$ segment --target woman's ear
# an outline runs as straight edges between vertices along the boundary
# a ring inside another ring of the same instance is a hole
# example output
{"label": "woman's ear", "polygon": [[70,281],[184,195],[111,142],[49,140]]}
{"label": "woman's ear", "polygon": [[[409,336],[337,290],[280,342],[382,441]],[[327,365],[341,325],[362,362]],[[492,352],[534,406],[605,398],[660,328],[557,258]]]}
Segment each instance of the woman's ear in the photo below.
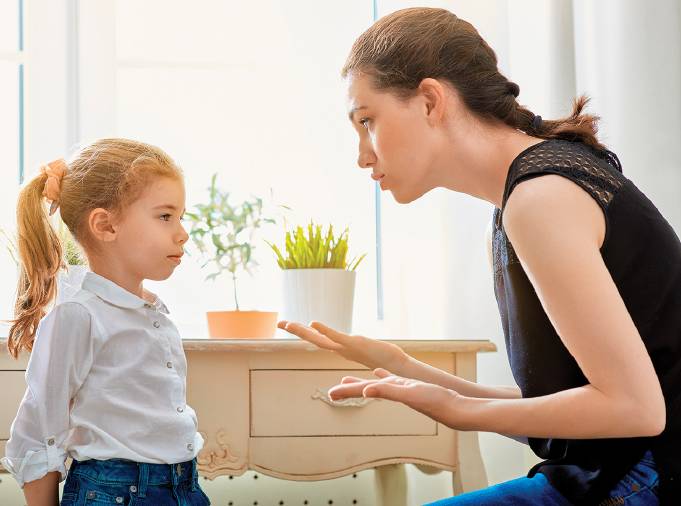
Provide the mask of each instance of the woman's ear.
{"label": "woman's ear", "polygon": [[433,125],[442,122],[445,116],[446,106],[449,90],[445,87],[441,81],[431,78],[425,78],[420,82],[418,89],[425,101],[426,111],[428,117],[428,121]]}
{"label": "woman's ear", "polygon": [[105,242],[110,242],[116,239],[116,231],[113,220],[113,213],[102,208],[96,208],[90,212],[88,219],[88,225],[90,233],[98,240]]}

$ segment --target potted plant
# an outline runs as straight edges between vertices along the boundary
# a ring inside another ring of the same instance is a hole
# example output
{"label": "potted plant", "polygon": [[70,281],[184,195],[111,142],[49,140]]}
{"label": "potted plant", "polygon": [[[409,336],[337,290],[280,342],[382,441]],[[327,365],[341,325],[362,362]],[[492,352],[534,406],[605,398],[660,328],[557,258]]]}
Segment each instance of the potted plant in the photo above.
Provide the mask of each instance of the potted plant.
{"label": "potted plant", "polygon": [[[57,289],[56,304],[67,300],[80,289],[84,276],[88,269],[87,263],[80,247],[64,223],[60,221],[56,231],[62,246],[63,263],[57,278]],[[7,251],[17,267],[19,267],[18,254],[18,249],[15,238],[11,236],[4,230],[0,228],[0,237]]]}
{"label": "potted plant", "polygon": [[192,241],[205,261],[201,267],[211,266],[216,270],[207,276],[205,280],[214,280],[219,276],[226,273],[230,275],[232,282],[234,305],[235,309],[230,311],[207,311],[209,334],[211,338],[272,338],[276,330],[277,312],[243,311],[239,305],[237,285],[238,275],[243,272],[251,274],[257,265],[253,255],[255,248],[255,234],[264,224],[276,222],[263,214],[263,199],[255,198],[234,204],[230,203],[229,194],[220,190],[216,185],[217,173],[211,177],[208,202],[195,205],[192,212],[185,212],[185,218],[191,225],[189,232]]}
{"label": "potted plant", "polygon": [[307,236],[303,228],[299,226],[294,231],[286,231],[284,248],[286,255],[274,244],[268,243],[276,255],[279,266],[283,269],[284,307],[282,319],[306,323],[312,320],[318,320],[343,332],[351,332],[353,311],[354,290],[357,267],[367,254],[347,262],[348,244],[348,228],[336,237],[330,224],[326,233],[322,232],[322,226],[311,223],[307,227]]}
{"label": "potted plant", "polygon": [[60,274],[58,279],[57,298],[56,303],[59,303],[69,298],[79,290],[80,290],[84,276],[88,269],[87,262],[80,247],[64,223],[60,220],[57,230],[57,234],[61,242],[65,268]]}

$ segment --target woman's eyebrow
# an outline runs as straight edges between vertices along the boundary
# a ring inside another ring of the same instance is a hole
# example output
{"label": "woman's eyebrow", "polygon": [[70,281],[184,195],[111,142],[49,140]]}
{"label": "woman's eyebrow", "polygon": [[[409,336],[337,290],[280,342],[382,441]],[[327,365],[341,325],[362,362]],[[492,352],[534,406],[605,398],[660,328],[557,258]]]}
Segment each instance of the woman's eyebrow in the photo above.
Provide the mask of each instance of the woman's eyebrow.
{"label": "woman's eyebrow", "polygon": [[354,113],[360,110],[364,110],[367,109],[367,106],[358,106],[353,108],[349,111],[348,116],[349,119],[352,123],[353,119]]}

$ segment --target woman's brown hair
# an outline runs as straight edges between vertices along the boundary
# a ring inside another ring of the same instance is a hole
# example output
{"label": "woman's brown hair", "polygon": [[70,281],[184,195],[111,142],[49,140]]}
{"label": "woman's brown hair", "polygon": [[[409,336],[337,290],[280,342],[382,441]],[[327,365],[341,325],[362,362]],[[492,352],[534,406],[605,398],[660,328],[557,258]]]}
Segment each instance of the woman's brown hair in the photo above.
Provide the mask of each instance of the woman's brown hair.
{"label": "woman's brown hair", "polygon": [[365,73],[373,78],[373,85],[376,89],[390,91],[405,99],[413,95],[424,78],[442,79],[454,87],[467,107],[480,118],[497,120],[539,138],[577,140],[600,150],[605,148],[596,138],[598,117],[582,113],[589,99],[584,96],[575,99],[572,112],[566,119],[544,120],[516,101],[520,88],[499,72],[495,53],[472,25],[445,9],[429,8],[410,8],[397,11],[378,20],[356,40],[342,71],[343,78],[354,73]]}
{"label": "woman's brown hair", "polygon": [[[61,219],[88,255],[97,250],[97,244],[89,232],[88,218],[91,211],[99,207],[119,214],[128,205],[140,197],[146,185],[155,177],[168,177],[182,181],[182,172],[167,154],[155,146],[130,140],[113,138],[99,140],[80,150],[66,166],[66,171],[60,182],[59,196],[55,206],[59,206]],[[22,350],[31,351],[39,323],[57,293],[57,277],[64,264],[60,239],[53,228],[47,212],[43,193],[49,175],[44,172],[28,182],[20,192],[17,205],[17,244],[19,255],[20,271],[14,315],[9,332],[8,351],[16,359]]]}

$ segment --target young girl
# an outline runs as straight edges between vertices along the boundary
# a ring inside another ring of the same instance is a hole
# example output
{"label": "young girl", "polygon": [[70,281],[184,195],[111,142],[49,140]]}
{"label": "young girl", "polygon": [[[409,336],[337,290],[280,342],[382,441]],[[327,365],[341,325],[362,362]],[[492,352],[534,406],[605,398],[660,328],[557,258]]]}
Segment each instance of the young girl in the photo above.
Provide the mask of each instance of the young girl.
{"label": "young girl", "polygon": [[486,386],[468,382],[408,357],[396,346],[359,336],[347,336],[323,325],[280,322],[281,326],[303,338],[377,370],[377,379],[367,381],[348,377],[330,393],[336,398],[367,395],[400,401],[455,429],[489,431],[525,438],[534,452],[545,460],[532,469],[528,476],[442,501],[442,505],[626,505],[681,504],[681,244],[673,229],[650,201],[622,174],[619,162],[596,138],[596,118],[582,113],[585,100],[578,100],[570,117],[546,122],[518,103],[519,87],[498,71],[495,53],[471,25],[443,9],[408,9],[383,17],[356,40],[343,71],[348,80],[350,119],[359,136],[359,163],[400,203],[409,203],[437,186],[465,193],[493,204],[494,285],[511,368],[518,386]]}
{"label": "young girl", "polygon": [[[66,475],[65,459],[73,458],[63,492],[62,505],[106,504],[167,505],[206,505],[211,503],[198,485],[196,457],[203,444],[194,411],[186,404],[186,361],[180,337],[162,301],[142,287],[144,279],[166,280],[180,263],[187,234],[180,221],[186,205],[182,173],[168,155],[154,146],[123,139],[102,139],[81,150],[69,164],[61,160],[50,163],[20,193],[17,212],[21,271],[13,325],[10,330],[8,348],[14,358],[23,350],[32,351],[26,373],[27,389],[12,426],[2,463],[22,487],[29,506],[58,505],[58,484]],[[86,254],[90,268],[77,294],[45,313],[55,296],[58,273],[63,266],[61,245],[50,224],[43,198],[51,202],[49,215],[59,209],[61,217]]]}

